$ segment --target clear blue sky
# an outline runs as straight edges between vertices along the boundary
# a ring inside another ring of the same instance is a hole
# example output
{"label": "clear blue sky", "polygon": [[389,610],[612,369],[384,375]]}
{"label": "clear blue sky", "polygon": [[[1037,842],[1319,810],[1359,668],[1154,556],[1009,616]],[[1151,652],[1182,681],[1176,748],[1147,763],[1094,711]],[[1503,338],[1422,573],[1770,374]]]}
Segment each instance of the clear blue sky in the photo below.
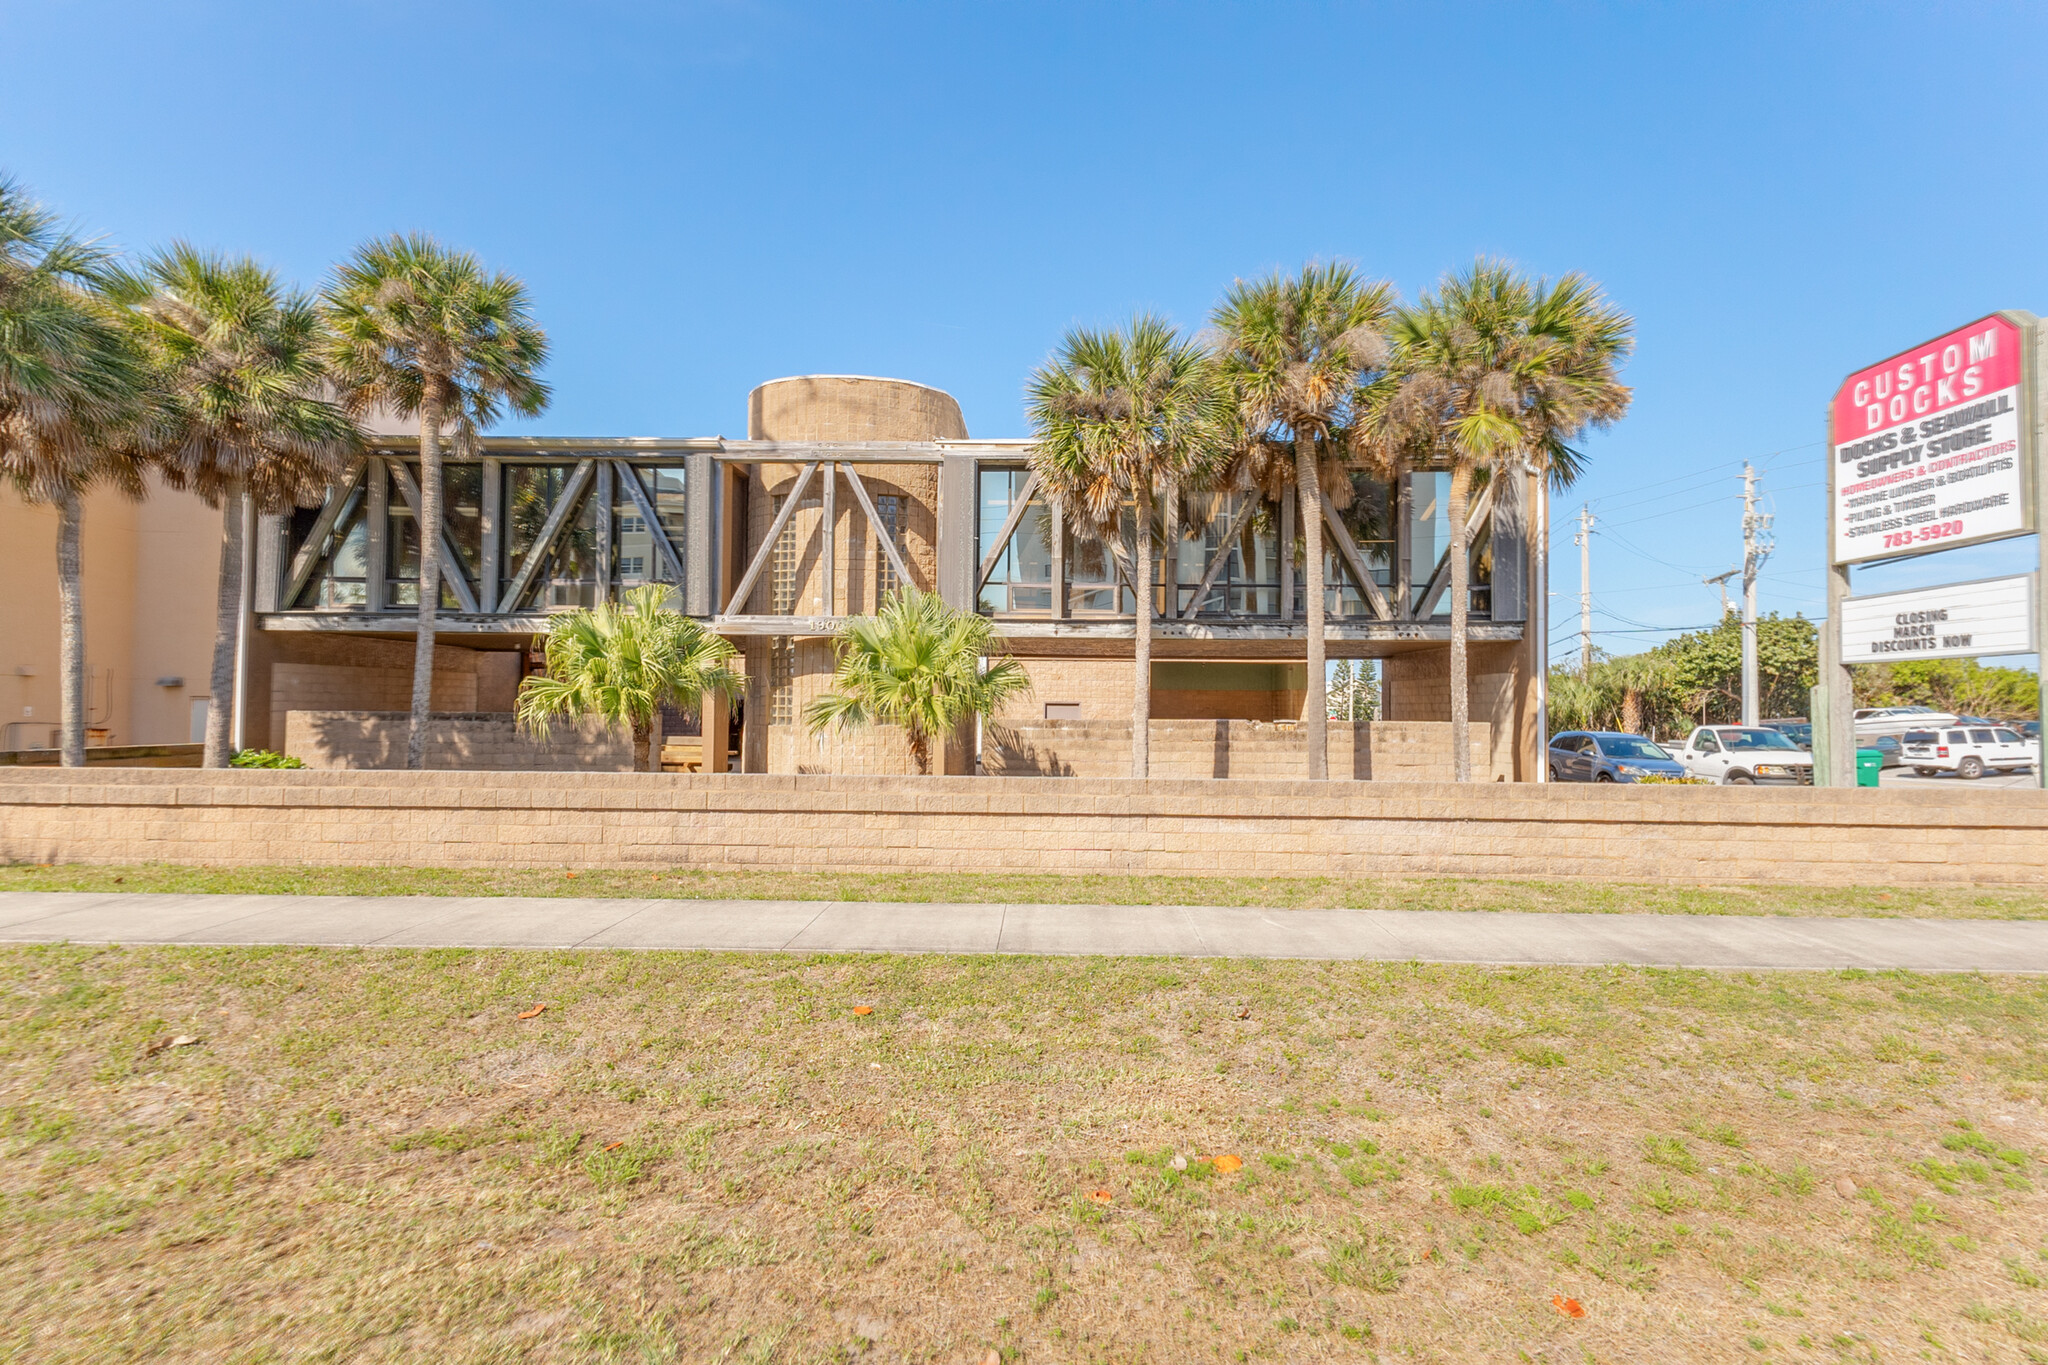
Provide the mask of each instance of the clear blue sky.
{"label": "clear blue sky", "polygon": [[[2001,306],[2048,312],[2042,77],[2048,9],[2037,4],[960,5],[281,3],[119,4],[0,0],[0,165],[80,224],[136,248],[178,237],[260,256],[310,286],[360,239],[397,229],[429,231],[525,278],[553,342],[554,408],[529,429],[554,434],[744,434],[747,389],[798,371],[898,375],[951,390],[975,435],[1022,435],[1021,384],[1066,328],[1154,308],[1195,327],[1232,277],[1341,256],[1412,294],[1483,252],[1540,272],[1587,271],[1639,320],[1633,414],[1591,443],[1592,473],[1556,506],[1554,638],[1575,627],[1577,567],[1566,521],[1583,498],[1603,517],[1592,560],[1602,646],[1623,653],[1717,615],[1701,577],[1739,558],[1739,464],[1756,461],[1778,512],[1779,549],[1763,580],[1766,609],[1820,611],[1823,404],[1843,373]],[[1859,588],[1957,580],[2030,567],[2030,539],[1870,572]]]}

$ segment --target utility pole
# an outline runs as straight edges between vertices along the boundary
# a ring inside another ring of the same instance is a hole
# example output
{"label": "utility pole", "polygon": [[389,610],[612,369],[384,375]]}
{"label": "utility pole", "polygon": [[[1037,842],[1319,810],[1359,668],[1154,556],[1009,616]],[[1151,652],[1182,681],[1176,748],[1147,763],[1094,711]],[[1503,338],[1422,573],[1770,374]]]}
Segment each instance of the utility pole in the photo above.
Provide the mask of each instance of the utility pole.
{"label": "utility pole", "polygon": [[1746,461],[1744,468],[1743,519],[1744,553],[1742,571],[1743,593],[1742,644],[1742,724],[1756,726],[1760,721],[1756,586],[1757,576],[1775,544],[1769,534],[1773,516],[1757,511],[1757,474]]}
{"label": "utility pole", "polygon": [[1593,661],[1590,585],[1590,537],[1595,519],[1588,505],[1582,505],[1575,541],[1580,551],[1581,583],[1580,602],[1582,674],[1589,676]]}
{"label": "utility pole", "polygon": [[1726,581],[1741,570],[1731,569],[1718,575],[1703,578],[1703,584],[1716,587],[1719,591],[1721,605],[1720,620],[1724,620],[1731,610]]}

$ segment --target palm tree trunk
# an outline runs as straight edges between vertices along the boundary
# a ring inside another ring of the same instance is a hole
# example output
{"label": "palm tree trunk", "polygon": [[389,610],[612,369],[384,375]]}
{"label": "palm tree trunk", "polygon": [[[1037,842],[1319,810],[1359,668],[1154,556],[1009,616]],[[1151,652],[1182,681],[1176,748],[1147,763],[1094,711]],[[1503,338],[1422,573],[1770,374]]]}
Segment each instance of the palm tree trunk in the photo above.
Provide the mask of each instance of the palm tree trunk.
{"label": "palm tree trunk", "polygon": [[1136,608],[1134,635],[1133,719],[1131,757],[1133,778],[1142,779],[1148,777],[1149,755],[1151,636],[1153,609],[1151,526],[1152,504],[1148,488],[1138,488],[1132,553]]}
{"label": "palm tree trunk", "polygon": [[[662,751],[665,741],[662,713],[658,704],[652,712],[648,727],[648,742],[649,746],[647,771],[657,773],[663,772]],[[700,771],[708,769],[708,750],[704,749],[700,738]],[[703,729],[700,719],[700,737]]]}
{"label": "palm tree trunk", "polygon": [[[1307,776],[1311,781],[1327,779],[1327,693],[1325,673],[1325,600],[1321,500],[1312,435],[1297,432],[1294,443],[1298,496],[1297,519],[1304,530],[1308,605],[1307,636],[1307,694],[1302,720],[1308,751]],[[1282,554],[1291,553],[1291,546],[1282,546]]]}
{"label": "palm tree trunk", "polygon": [[84,624],[80,535],[82,511],[78,493],[69,489],[58,498],[57,568],[60,592],[60,760],[64,767],[84,767],[85,676],[84,671]]}
{"label": "palm tree trunk", "polygon": [[440,589],[439,552],[443,476],[439,432],[441,414],[438,403],[424,402],[420,410],[421,502],[418,528],[420,580],[419,584],[415,664],[406,757],[407,770],[421,770],[424,765],[424,749],[430,716],[436,616]]}
{"label": "palm tree trunk", "polygon": [[649,770],[648,757],[651,746],[651,725],[636,721],[631,726],[634,747],[633,771],[642,772]]}
{"label": "palm tree trunk", "polygon": [[203,759],[205,768],[227,768],[232,761],[231,734],[236,648],[240,628],[245,488],[239,484],[223,499],[223,521],[220,561],[217,579],[216,630],[209,682],[211,699],[207,719]]}
{"label": "palm tree trunk", "polygon": [[929,775],[929,738],[921,731],[911,727],[908,736],[908,745],[918,775]]}
{"label": "palm tree trunk", "polygon": [[1449,673],[1454,782],[1470,782],[1472,777],[1469,732],[1469,691],[1467,669],[1467,640],[1469,595],[1466,532],[1466,511],[1471,474],[1469,467],[1461,463],[1453,468],[1449,496],[1451,580],[1451,629]]}

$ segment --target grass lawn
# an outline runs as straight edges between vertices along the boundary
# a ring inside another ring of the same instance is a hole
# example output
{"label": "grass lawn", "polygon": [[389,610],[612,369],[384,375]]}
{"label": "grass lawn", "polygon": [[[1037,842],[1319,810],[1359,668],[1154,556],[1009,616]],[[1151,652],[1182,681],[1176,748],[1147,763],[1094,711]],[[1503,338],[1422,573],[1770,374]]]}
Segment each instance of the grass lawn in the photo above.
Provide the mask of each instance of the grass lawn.
{"label": "grass lawn", "polygon": [[265,949],[30,947],[0,950],[0,1358],[46,1361],[938,1361],[1720,1361],[2048,1360],[2047,980],[1861,973],[1787,975],[1214,961]]}
{"label": "grass lawn", "polygon": [[2048,889],[1963,887],[1828,887],[1733,885],[1678,886],[1576,881],[1517,881],[1468,878],[1411,879],[1116,876],[1112,875],[824,874],[772,872],[463,870],[381,867],[42,866],[0,865],[0,891],[103,891],[252,894],[605,896],[857,901],[1245,905],[1285,908],[1342,908],[2017,919],[2048,919]]}

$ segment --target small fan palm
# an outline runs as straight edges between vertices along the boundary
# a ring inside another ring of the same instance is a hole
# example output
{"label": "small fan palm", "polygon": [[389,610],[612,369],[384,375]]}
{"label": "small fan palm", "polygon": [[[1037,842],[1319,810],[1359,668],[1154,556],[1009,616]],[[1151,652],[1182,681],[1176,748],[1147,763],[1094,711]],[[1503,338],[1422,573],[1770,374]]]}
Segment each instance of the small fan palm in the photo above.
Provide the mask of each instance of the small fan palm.
{"label": "small fan palm", "polygon": [[[1158,503],[1168,504],[1166,558],[1169,604],[1174,603],[1178,505],[1183,491],[1208,483],[1222,462],[1227,419],[1210,356],[1160,318],[1144,315],[1121,331],[1072,330],[1052,359],[1033,374],[1028,388],[1034,440],[1030,461],[1048,495],[1074,525],[1120,551],[1136,597],[1132,750],[1132,775],[1142,779],[1148,772],[1152,614],[1153,512]],[[1127,541],[1122,515],[1127,501],[1135,504],[1134,522]]]}
{"label": "small fan palm", "polygon": [[659,772],[659,755],[651,741],[658,710],[665,705],[699,708],[706,692],[733,693],[739,681],[729,667],[738,654],[732,645],[694,620],[664,607],[671,590],[661,584],[628,590],[622,602],[562,613],[552,619],[545,651],[546,673],[525,679],[518,696],[518,720],[528,730],[545,740],[554,721],[598,718],[610,727],[630,729],[635,745],[635,768]]}
{"label": "small fan palm", "polygon": [[110,486],[134,499],[144,493],[145,427],[154,407],[145,364],[104,291],[111,274],[111,254],[62,230],[53,214],[32,200],[12,181],[0,177],[0,477],[14,484],[27,502],[52,506],[57,514],[56,560],[60,599],[60,758],[65,767],[85,763],[85,653],[81,530],[84,495],[95,487]]}
{"label": "small fan palm", "polygon": [[466,451],[475,433],[492,425],[507,408],[523,416],[536,415],[546,408],[550,390],[536,377],[547,356],[547,337],[531,318],[525,286],[513,276],[487,273],[475,256],[446,249],[428,236],[396,236],[367,244],[337,270],[325,293],[324,308],[332,334],[330,372],[350,411],[359,414],[377,407],[420,422],[420,584],[407,768],[423,765],[441,577],[442,432],[452,424],[455,441]]}
{"label": "small fan palm", "polygon": [[907,588],[887,599],[875,616],[849,619],[838,634],[834,691],[820,695],[806,707],[805,720],[810,732],[879,724],[900,726],[919,774],[929,773],[931,741],[952,734],[968,717],[990,718],[1011,699],[1029,691],[1029,679],[1018,661],[1004,656],[984,668],[981,661],[1002,649],[991,622],[978,614],[955,611],[936,595]]}
{"label": "small fan palm", "polygon": [[230,260],[180,244],[145,261],[138,272],[122,276],[113,292],[125,304],[163,404],[158,453],[166,482],[192,491],[223,513],[216,624],[204,767],[228,767],[235,652],[242,609],[245,507],[267,515],[316,504],[361,448],[355,422],[322,396],[324,327],[312,301],[251,259]]}
{"label": "small fan palm", "polygon": [[1471,780],[1469,734],[1467,505],[1475,477],[1528,463],[1562,488],[1576,476],[1583,460],[1572,444],[1590,427],[1606,427],[1626,413],[1631,393],[1617,375],[1632,346],[1632,320],[1603,297],[1597,286],[1575,272],[1553,281],[1531,279],[1503,263],[1483,259],[1400,313],[1391,330],[1395,352],[1385,375],[1366,392],[1369,426],[1451,472],[1448,503],[1451,617],[1450,686],[1454,781]]}

